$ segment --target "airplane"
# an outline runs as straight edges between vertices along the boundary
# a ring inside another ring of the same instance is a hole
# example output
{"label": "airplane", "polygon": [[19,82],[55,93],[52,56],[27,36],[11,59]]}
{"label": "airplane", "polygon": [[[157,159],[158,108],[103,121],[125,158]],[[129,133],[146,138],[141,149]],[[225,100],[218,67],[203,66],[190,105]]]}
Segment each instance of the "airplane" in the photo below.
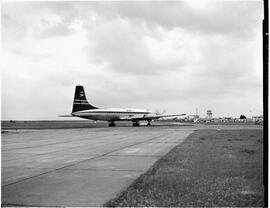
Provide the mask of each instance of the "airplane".
{"label": "airplane", "polygon": [[165,117],[182,116],[187,114],[171,115],[152,114],[149,110],[135,109],[110,108],[99,108],[88,103],[84,90],[84,87],[81,85],[77,85],[75,88],[75,92],[72,111],[70,115],[60,115],[60,117],[78,117],[91,120],[98,121],[96,120],[108,121],[108,127],[115,127],[115,121],[131,121],[133,124],[133,126],[139,126],[141,121],[148,121],[147,125],[150,126],[150,121]]}

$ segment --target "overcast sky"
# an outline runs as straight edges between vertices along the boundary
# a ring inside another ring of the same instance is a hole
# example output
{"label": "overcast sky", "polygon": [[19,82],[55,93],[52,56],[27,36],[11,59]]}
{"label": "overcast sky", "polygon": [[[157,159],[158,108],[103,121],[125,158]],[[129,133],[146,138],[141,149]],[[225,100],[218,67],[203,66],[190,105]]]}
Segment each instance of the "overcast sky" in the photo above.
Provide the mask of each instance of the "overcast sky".
{"label": "overcast sky", "polygon": [[75,84],[84,85],[88,100],[91,104],[101,107],[120,107],[148,109],[152,111],[166,109],[166,113],[180,113],[195,114],[196,108],[202,117],[206,117],[206,110],[212,109],[214,117],[231,116],[238,117],[242,114],[249,116],[263,114],[262,57],[262,37],[263,1],[257,1],[200,1],[118,2],[35,2],[3,2],[2,7],[2,119],[57,119],[57,115],[71,113]]}

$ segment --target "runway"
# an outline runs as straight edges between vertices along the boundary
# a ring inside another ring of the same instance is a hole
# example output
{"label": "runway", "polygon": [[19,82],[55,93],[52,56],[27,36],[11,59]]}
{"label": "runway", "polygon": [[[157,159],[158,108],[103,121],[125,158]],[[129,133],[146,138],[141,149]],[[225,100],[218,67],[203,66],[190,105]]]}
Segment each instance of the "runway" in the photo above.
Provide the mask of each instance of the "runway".
{"label": "runway", "polygon": [[28,130],[21,130],[2,134],[2,206],[80,206],[100,206],[108,200],[114,197],[134,181],[138,176],[144,172],[160,158],[170,151],[174,147],[185,140],[185,139],[194,129],[178,126],[152,127],[144,127],[134,128],[130,127],[75,129]]}

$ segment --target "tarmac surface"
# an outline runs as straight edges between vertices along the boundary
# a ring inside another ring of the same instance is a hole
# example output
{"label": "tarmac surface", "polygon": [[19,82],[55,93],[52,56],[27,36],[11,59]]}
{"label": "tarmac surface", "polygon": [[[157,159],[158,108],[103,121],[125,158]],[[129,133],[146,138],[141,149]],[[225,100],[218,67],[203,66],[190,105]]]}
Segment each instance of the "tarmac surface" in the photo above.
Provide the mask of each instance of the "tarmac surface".
{"label": "tarmac surface", "polygon": [[[146,126],[136,127],[113,127],[115,128],[102,127],[103,123],[96,126],[100,128],[78,128],[86,124],[76,123],[76,129],[24,129],[29,127],[24,122],[18,123],[13,127],[2,128],[2,181],[1,186],[2,206],[101,206],[107,201],[115,196],[130,185],[137,177],[148,170],[156,161],[166,154],[174,147],[185,140],[186,137],[195,130],[200,129],[214,129],[218,130],[223,129],[231,130],[236,129],[262,129],[262,125],[205,125],[201,124],[191,125],[184,125],[177,123],[155,123],[150,127]],[[69,123],[54,122],[56,128],[66,128],[73,124]],[[37,128],[41,125],[33,121],[31,125]],[[41,128],[51,128],[47,123]],[[26,125],[19,128],[21,124]],[[91,127],[96,127],[93,123]]]}
{"label": "tarmac surface", "polygon": [[132,183],[136,178],[147,170],[160,158],[166,154],[174,147],[185,140],[188,135],[194,131],[195,127],[175,126],[153,126],[151,127],[126,127],[104,128],[64,129],[36,130],[21,130],[11,131],[2,134],[2,206],[100,206],[110,199],[114,197]]}

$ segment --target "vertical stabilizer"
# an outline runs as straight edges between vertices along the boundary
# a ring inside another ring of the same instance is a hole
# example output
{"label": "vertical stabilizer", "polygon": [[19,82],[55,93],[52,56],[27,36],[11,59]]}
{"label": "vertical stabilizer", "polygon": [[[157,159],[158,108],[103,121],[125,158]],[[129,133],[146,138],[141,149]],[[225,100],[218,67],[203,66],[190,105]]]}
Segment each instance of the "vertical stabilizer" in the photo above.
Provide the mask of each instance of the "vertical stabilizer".
{"label": "vertical stabilizer", "polygon": [[75,89],[75,93],[74,97],[72,113],[75,112],[85,110],[93,109],[97,109],[97,107],[90,105],[87,100],[86,97],[83,86],[79,85],[77,85]]}

